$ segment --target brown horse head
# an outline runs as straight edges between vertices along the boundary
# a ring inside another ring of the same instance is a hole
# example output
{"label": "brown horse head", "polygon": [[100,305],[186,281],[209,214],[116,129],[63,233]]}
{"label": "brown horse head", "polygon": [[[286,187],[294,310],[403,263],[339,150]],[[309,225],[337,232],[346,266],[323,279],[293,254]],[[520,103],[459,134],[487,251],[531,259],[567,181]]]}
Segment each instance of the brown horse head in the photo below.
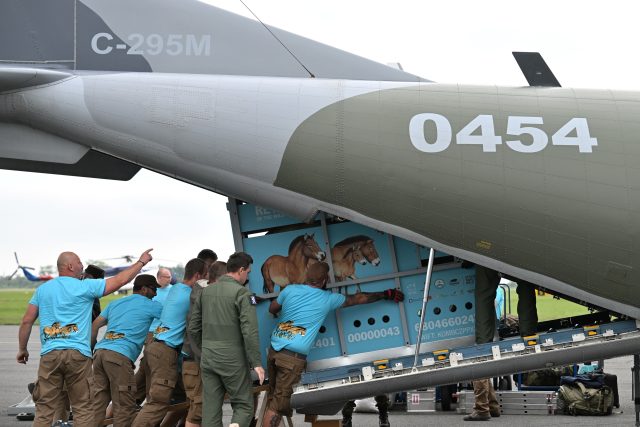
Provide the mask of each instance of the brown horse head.
{"label": "brown horse head", "polygon": [[[354,247],[358,246],[357,247],[366,260],[371,263],[375,266],[379,265],[380,261],[381,261],[378,253],[375,247],[374,241],[369,237],[365,235],[354,235],[356,236],[351,236],[337,243],[335,246],[354,245]],[[354,251],[354,258],[356,254]]]}
{"label": "brown horse head", "polygon": [[321,249],[319,245],[314,238],[314,234],[305,234],[302,241],[302,251],[305,257],[322,261],[326,258],[326,253]]}
{"label": "brown horse head", "polygon": [[366,260],[375,266],[379,265],[380,261],[381,261],[378,253],[375,247],[374,241],[371,239],[369,239],[361,244],[360,249]]}

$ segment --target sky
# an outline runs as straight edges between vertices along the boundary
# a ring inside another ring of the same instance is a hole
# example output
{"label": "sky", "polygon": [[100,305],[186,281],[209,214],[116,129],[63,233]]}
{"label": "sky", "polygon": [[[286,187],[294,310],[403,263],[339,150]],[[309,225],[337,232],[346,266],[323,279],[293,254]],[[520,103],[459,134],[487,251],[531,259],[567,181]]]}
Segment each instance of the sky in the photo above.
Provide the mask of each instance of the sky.
{"label": "sky", "polygon": [[[383,63],[399,62],[406,71],[437,82],[513,86],[523,86],[527,84],[512,56],[511,51],[540,51],[563,87],[639,89],[640,61],[636,45],[640,37],[635,2],[574,0],[525,2],[486,0],[482,1],[354,0],[243,0],[263,22]],[[22,264],[36,267],[54,264],[58,253],[65,250],[75,251],[83,260],[111,258],[126,254],[135,256],[152,246],[156,259],[163,264],[185,263],[202,248],[210,247],[224,259],[234,251],[225,197],[146,171],[141,171],[129,183],[0,170],[0,275],[10,274],[15,268],[14,251],[18,252]],[[251,15],[239,0],[209,0],[214,5],[245,16]]]}

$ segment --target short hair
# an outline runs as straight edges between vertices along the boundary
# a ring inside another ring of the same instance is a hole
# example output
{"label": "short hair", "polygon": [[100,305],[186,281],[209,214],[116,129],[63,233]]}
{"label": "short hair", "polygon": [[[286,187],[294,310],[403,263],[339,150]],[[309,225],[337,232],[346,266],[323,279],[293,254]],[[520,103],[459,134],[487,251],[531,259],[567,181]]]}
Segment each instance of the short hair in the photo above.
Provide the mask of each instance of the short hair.
{"label": "short hair", "polygon": [[157,283],[156,278],[152,275],[147,274],[143,274],[137,276],[134,280],[133,291],[140,291],[143,287],[147,287],[153,289],[159,288],[159,284]]}
{"label": "short hair", "polygon": [[89,276],[94,279],[103,279],[105,276],[105,270],[99,267],[92,264],[91,264],[86,267],[84,271],[85,275],[85,277]]}
{"label": "short hair", "polygon": [[247,269],[253,262],[252,257],[248,254],[244,252],[236,252],[230,256],[227,262],[227,272],[232,273],[238,272],[241,267]]}
{"label": "short hair", "polygon": [[305,282],[312,285],[316,286],[320,286],[324,284],[328,280],[328,276],[329,268],[328,264],[323,262],[319,262],[311,265],[306,273]]}
{"label": "short hair", "polygon": [[203,260],[213,259],[214,262],[218,260],[218,256],[217,255],[213,250],[209,249],[203,249],[198,253],[197,258]]}
{"label": "short hair", "polygon": [[203,260],[198,258],[195,258],[186,263],[184,274],[184,280],[188,280],[194,277],[198,273],[204,276],[205,270],[205,264]]}
{"label": "short hair", "polygon": [[214,282],[223,275],[227,273],[227,263],[220,261],[215,261],[209,268],[208,274],[209,276],[209,282]]}

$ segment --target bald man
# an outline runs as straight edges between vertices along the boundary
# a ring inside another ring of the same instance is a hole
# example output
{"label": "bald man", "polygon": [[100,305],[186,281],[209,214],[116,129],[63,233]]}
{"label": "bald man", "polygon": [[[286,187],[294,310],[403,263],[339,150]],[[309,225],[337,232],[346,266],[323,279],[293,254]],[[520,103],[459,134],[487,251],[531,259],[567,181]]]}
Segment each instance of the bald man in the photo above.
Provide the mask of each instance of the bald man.
{"label": "bald man", "polygon": [[57,265],[59,276],[39,286],[29,303],[19,329],[19,350],[16,357],[18,363],[26,364],[29,358],[27,347],[33,325],[40,316],[41,356],[38,371],[38,378],[32,395],[37,408],[33,427],[50,427],[55,421],[54,414],[60,403],[62,387],[66,384],[76,426],[94,426],[92,403],[92,364],[90,344],[91,336],[91,313],[94,299],[114,292],[133,279],[152,258],[150,249],[142,253],[138,261],[115,276],[107,279],[91,279],[81,280],[84,267],[79,257],[74,252],[62,252],[58,258]]}

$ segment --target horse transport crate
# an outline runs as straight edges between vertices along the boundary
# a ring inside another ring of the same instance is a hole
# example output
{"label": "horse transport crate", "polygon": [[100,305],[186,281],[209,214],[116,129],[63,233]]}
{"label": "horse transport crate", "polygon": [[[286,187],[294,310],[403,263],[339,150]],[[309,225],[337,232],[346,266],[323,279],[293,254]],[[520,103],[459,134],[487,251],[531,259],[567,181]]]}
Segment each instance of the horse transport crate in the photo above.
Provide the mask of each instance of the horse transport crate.
{"label": "horse transport crate", "polygon": [[[501,414],[516,415],[554,415],[557,408],[557,402],[556,393],[552,391],[496,391],[496,398],[499,402]],[[458,413],[472,413],[474,405],[474,395],[473,391],[467,390],[459,392],[458,403]]]}
{"label": "horse transport crate", "polygon": [[[375,292],[390,288],[401,289],[405,296],[404,302],[397,304],[384,301],[338,309],[328,315],[320,330],[307,360],[307,369],[301,381],[305,384],[337,379],[360,381],[363,366],[372,366],[376,359],[389,359],[388,366],[375,366],[375,371],[412,363],[413,351],[418,335],[429,250],[404,239],[352,222],[320,212],[308,224],[273,210],[230,199],[228,203],[236,250],[249,253],[254,261],[248,285],[252,293],[268,301],[286,286],[303,282],[309,265],[323,260],[332,268],[327,289],[348,296],[360,291]],[[474,341],[475,319],[475,269],[461,269],[461,261],[445,253],[436,252],[422,339],[423,359],[432,357],[431,351],[472,345]],[[260,302],[256,307],[259,323],[260,349],[269,349],[271,332],[277,323],[287,321],[273,316],[268,312],[269,302]]]}

